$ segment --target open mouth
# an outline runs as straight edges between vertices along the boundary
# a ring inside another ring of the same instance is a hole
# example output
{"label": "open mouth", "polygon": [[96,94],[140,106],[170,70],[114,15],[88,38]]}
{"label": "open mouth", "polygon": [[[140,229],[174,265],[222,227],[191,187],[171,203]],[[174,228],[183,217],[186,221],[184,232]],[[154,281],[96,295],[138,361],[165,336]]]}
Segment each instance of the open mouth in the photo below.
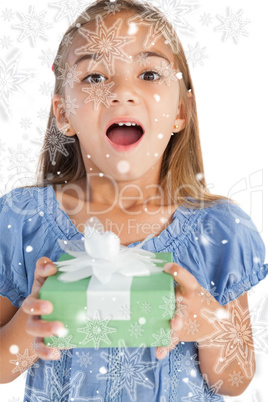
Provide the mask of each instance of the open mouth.
{"label": "open mouth", "polygon": [[135,123],[121,123],[117,124],[112,124],[108,129],[106,133],[106,135],[112,143],[118,146],[127,146],[125,147],[138,143],[141,138],[144,134],[144,132],[143,128],[139,125]]}

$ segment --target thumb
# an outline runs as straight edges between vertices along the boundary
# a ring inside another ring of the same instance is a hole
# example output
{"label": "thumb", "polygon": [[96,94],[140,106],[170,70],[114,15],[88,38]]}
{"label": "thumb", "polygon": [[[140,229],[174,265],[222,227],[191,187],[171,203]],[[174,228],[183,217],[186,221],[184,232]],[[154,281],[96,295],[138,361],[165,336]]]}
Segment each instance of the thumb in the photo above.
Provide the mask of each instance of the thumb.
{"label": "thumb", "polygon": [[53,275],[57,273],[57,268],[55,264],[48,258],[47,257],[43,257],[39,259],[38,259],[36,263],[36,267],[34,275],[34,279],[32,287],[31,294],[38,294],[40,290],[47,278],[48,277]]}
{"label": "thumb", "polygon": [[184,268],[175,263],[167,263],[164,268],[165,272],[173,276],[175,282],[180,286],[180,289],[184,295],[193,293],[197,289],[199,284],[194,276]]}

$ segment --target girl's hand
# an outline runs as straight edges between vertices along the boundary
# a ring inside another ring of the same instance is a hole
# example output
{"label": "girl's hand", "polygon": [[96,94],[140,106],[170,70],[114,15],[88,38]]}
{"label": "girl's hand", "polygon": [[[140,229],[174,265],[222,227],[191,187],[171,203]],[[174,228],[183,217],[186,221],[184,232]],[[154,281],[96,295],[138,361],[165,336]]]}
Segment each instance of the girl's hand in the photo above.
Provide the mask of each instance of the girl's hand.
{"label": "girl's hand", "polygon": [[53,311],[53,306],[51,302],[39,299],[39,292],[47,277],[54,275],[57,271],[56,267],[49,258],[43,257],[37,260],[33,283],[31,293],[24,301],[21,307],[24,312],[29,315],[29,319],[26,325],[26,332],[34,337],[35,353],[39,358],[46,360],[55,360],[60,358],[60,350],[50,347],[46,347],[43,341],[43,338],[53,335],[59,335],[65,332],[64,324],[58,321],[50,322],[40,319],[40,315],[49,314]]}
{"label": "girl's hand", "polygon": [[210,301],[208,307],[211,311],[219,313],[221,310],[226,313],[223,307],[216,301],[214,297],[207,292],[198,282],[195,277],[186,270],[175,263],[169,263],[165,265],[165,272],[169,273],[174,279],[177,284],[175,288],[175,313],[171,321],[171,344],[167,347],[156,347],[156,356],[158,359],[162,359],[180,342],[196,342],[213,331],[213,327],[205,317],[201,313],[201,309],[205,307],[204,302],[206,300]]}

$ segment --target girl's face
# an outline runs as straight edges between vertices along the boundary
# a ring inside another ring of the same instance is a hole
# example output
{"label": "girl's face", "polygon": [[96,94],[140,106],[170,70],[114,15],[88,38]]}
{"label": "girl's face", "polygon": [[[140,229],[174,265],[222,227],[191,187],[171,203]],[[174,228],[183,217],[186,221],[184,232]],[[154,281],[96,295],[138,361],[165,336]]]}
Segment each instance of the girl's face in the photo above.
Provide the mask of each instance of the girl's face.
{"label": "girl's face", "polygon": [[[78,135],[87,173],[97,172],[112,176],[116,181],[137,180],[154,169],[160,170],[163,154],[172,134],[183,130],[184,124],[179,108],[179,81],[181,74],[175,69],[173,52],[163,38],[157,39],[151,47],[145,49],[145,42],[150,26],[135,24],[128,25],[127,19],[135,14],[128,12],[121,12],[103,19],[99,18],[83,27],[72,43],[62,76],[65,95],[64,99],[58,95],[54,96],[53,105],[59,129],[63,129],[63,115],[71,127],[67,135]],[[95,53],[95,59],[88,55]],[[129,126],[121,123],[132,123]],[[178,125],[178,129],[174,129],[174,125]]]}

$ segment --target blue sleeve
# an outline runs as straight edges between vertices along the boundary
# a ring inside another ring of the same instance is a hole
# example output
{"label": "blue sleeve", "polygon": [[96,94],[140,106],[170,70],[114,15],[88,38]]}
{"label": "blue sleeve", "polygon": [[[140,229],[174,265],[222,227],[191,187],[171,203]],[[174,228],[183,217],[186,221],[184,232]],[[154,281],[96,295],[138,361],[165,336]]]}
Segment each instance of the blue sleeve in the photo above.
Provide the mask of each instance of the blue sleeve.
{"label": "blue sleeve", "polygon": [[211,292],[220,303],[224,305],[235,299],[255,285],[267,275],[268,271],[268,265],[264,264],[265,256],[265,247],[262,239],[257,229],[249,216],[239,207],[233,204],[221,204],[208,209],[198,223],[194,236],[195,246],[195,258],[198,263],[198,269],[204,273],[207,286],[207,290]]}

